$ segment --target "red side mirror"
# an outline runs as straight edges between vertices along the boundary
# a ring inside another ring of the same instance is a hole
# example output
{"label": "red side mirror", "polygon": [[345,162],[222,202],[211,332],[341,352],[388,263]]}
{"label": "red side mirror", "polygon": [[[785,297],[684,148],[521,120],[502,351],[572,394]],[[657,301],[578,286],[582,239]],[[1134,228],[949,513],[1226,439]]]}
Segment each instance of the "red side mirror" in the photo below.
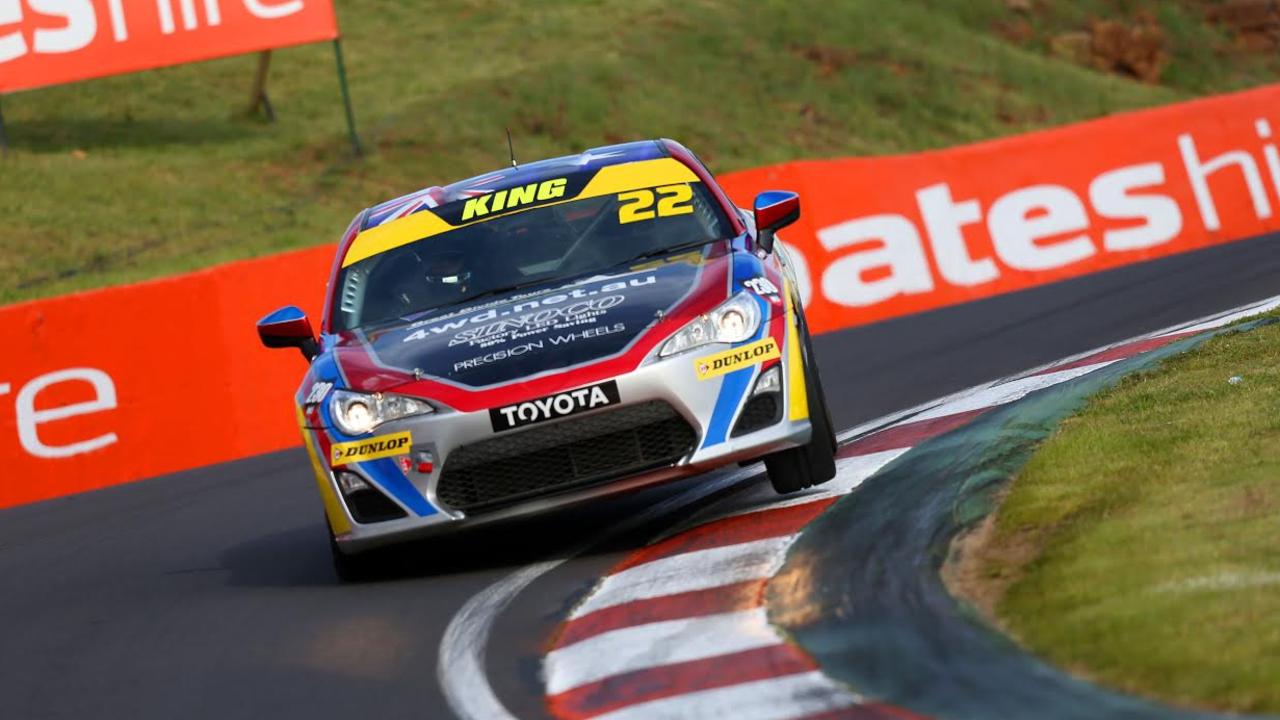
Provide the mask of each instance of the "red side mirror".
{"label": "red side mirror", "polygon": [[800,199],[798,194],[788,191],[766,191],[756,196],[753,207],[758,243],[766,252],[772,252],[776,230],[794,223],[800,216]]}
{"label": "red side mirror", "polygon": [[309,319],[302,310],[294,306],[287,306],[275,311],[258,321],[257,328],[261,342],[268,348],[281,348],[296,347],[300,349],[305,357],[310,361],[318,352],[318,345]]}

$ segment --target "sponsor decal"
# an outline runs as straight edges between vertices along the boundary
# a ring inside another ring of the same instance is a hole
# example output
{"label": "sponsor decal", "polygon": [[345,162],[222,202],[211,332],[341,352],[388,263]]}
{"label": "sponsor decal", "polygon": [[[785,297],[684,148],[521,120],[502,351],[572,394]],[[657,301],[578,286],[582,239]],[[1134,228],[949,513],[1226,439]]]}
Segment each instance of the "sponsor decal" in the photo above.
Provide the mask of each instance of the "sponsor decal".
{"label": "sponsor decal", "polygon": [[625,332],[625,324],[621,323],[615,323],[610,326],[601,326],[589,328],[581,331],[556,336],[549,338],[549,342],[554,346],[563,345],[583,340],[602,337],[616,333]]}
{"label": "sponsor decal", "polygon": [[771,297],[778,295],[778,289],[771,281],[764,277],[754,277],[743,282],[743,286],[760,296]]}
{"label": "sponsor decal", "polygon": [[304,405],[314,405],[320,403],[328,394],[334,385],[330,382],[316,382],[311,387],[304,401]]}
{"label": "sponsor decal", "polygon": [[692,204],[693,192],[691,185],[686,183],[648,189],[644,189],[619,193],[618,224],[625,224],[652,219],[693,213],[694,209]]}
{"label": "sponsor decal", "polygon": [[524,355],[532,351],[541,350],[545,348],[545,341],[538,340],[489,353],[454,363],[453,368],[454,372],[478,368],[497,362]]}
{"label": "sponsor decal", "polygon": [[500,432],[560,418],[619,403],[620,397],[616,382],[611,380],[604,383],[585,387],[503,407],[493,408],[489,410],[493,431]]}
{"label": "sponsor decal", "polygon": [[699,380],[706,380],[766,361],[780,357],[780,351],[775,340],[770,337],[753,343],[719,353],[699,358],[694,361],[694,369]]}
{"label": "sponsor decal", "polygon": [[446,334],[453,334],[449,343],[451,347],[464,344],[481,347],[488,347],[555,329],[567,329],[576,325],[593,323],[608,310],[623,303],[626,297],[618,292],[630,288],[643,288],[657,283],[657,276],[651,274],[640,277],[606,282],[595,286],[564,288],[514,302],[502,301],[508,307],[500,310],[499,305],[489,306],[467,317],[447,316],[414,323],[412,332],[405,336],[401,342],[408,343]]}
{"label": "sponsor decal", "polygon": [[593,324],[610,309],[623,303],[626,296],[619,294],[583,300],[560,307],[543,308],[531,313],[500,319],[490,323],[470,328],[456,334],[449,342],[450,347],[465,344],[482,347],[504,344],[510,341],[544,333],[552,329],[566,329],[585,324]]}
{"label": "sponsor decal", "polygon": [[537,340],[498,350],[454,363],[453,368],[454,373],[478,368],[525,355],[529,353],[544,350],[548,344],[553,347],[565,345],[582,340],[601,337],[616,333],[625,332],[626,326],[622,323],[615,323],[608,326],[591,327],[580,331],[551,336],[543,340]]}
{"label": "sponsor decal", "polygon": [[331,452],[332,462],[334,466],[366,461],[389,457],[407,452],[412,444],[412,438],[409,430],[397,433],[359,441],[333,444]]}
{"label": "sponsor decal", "polygon": [[538,203],[547,202],[564,197],[568,178],[558,178],[505,189],[468,199],[464,205],[461,218],[463,222],[496,213]]}

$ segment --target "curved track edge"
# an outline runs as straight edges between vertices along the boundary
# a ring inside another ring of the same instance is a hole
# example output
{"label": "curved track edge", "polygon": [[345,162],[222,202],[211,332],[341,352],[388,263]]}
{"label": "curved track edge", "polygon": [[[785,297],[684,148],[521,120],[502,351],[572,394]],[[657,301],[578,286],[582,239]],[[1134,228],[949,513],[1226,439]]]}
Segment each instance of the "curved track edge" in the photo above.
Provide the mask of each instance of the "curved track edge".
{"label": "curved track edge", "polygon": [[1080,377],[1041,389],[1015,402],[984,412],[968,423],[920,443],[867,480],[855,495],[844,498],[806,527],[790,548],[784,565],[768,586],[769,618],[816,660],[824,673],[863,694],[915,712],[951,720],[1029,717],[1057,720],[1239,717],[1176,709],[1098,687],[1064,673],[1022,650],[948,593],[939,574],[954,538],[992,511],[995,494],[1029,458],[1037,445],[1092,394],[1116,384],[1122,377],[1189,350],[1219,333],[1246,330],[1274,320],[1262,319],[1231,328],[1183,330],[1183,338],[1106,365]]}

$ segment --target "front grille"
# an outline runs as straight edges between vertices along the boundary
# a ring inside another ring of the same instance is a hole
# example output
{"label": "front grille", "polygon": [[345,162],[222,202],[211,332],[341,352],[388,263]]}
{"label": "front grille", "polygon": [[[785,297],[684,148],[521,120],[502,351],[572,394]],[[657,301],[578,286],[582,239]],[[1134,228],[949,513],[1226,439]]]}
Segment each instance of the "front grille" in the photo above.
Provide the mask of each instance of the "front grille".
{"label": "front grille", "polygon": [[653,401],[645,403],[529,429],[463,446],[449,454],[436,489],[436,499],[452,508],[469,512],[481,511],[523,499],[601,482],[672,464],[694,449],[696,431],[666,402]]}
{"label": "front grille", "polygon": [[770,392],[752,398],[745,406],[731,434],[734,437],[756,431],[774,424],[780,419],[779,410],[781,406],[778,393]]}

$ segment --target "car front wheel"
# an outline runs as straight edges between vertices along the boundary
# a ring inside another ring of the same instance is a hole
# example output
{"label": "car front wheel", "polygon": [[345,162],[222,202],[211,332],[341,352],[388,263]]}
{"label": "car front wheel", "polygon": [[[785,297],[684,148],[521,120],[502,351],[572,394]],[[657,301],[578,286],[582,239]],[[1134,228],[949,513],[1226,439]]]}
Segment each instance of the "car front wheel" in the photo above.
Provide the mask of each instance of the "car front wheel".
{"label": "car front wheel", "polygon": [[806,326],[802,325],[806,387],[812,431],[810,440],[806,445],[777,452],[764,458],[768,476],[773,487],[779,494],[793,493],[828,481],[835,476],[835,437]]}

